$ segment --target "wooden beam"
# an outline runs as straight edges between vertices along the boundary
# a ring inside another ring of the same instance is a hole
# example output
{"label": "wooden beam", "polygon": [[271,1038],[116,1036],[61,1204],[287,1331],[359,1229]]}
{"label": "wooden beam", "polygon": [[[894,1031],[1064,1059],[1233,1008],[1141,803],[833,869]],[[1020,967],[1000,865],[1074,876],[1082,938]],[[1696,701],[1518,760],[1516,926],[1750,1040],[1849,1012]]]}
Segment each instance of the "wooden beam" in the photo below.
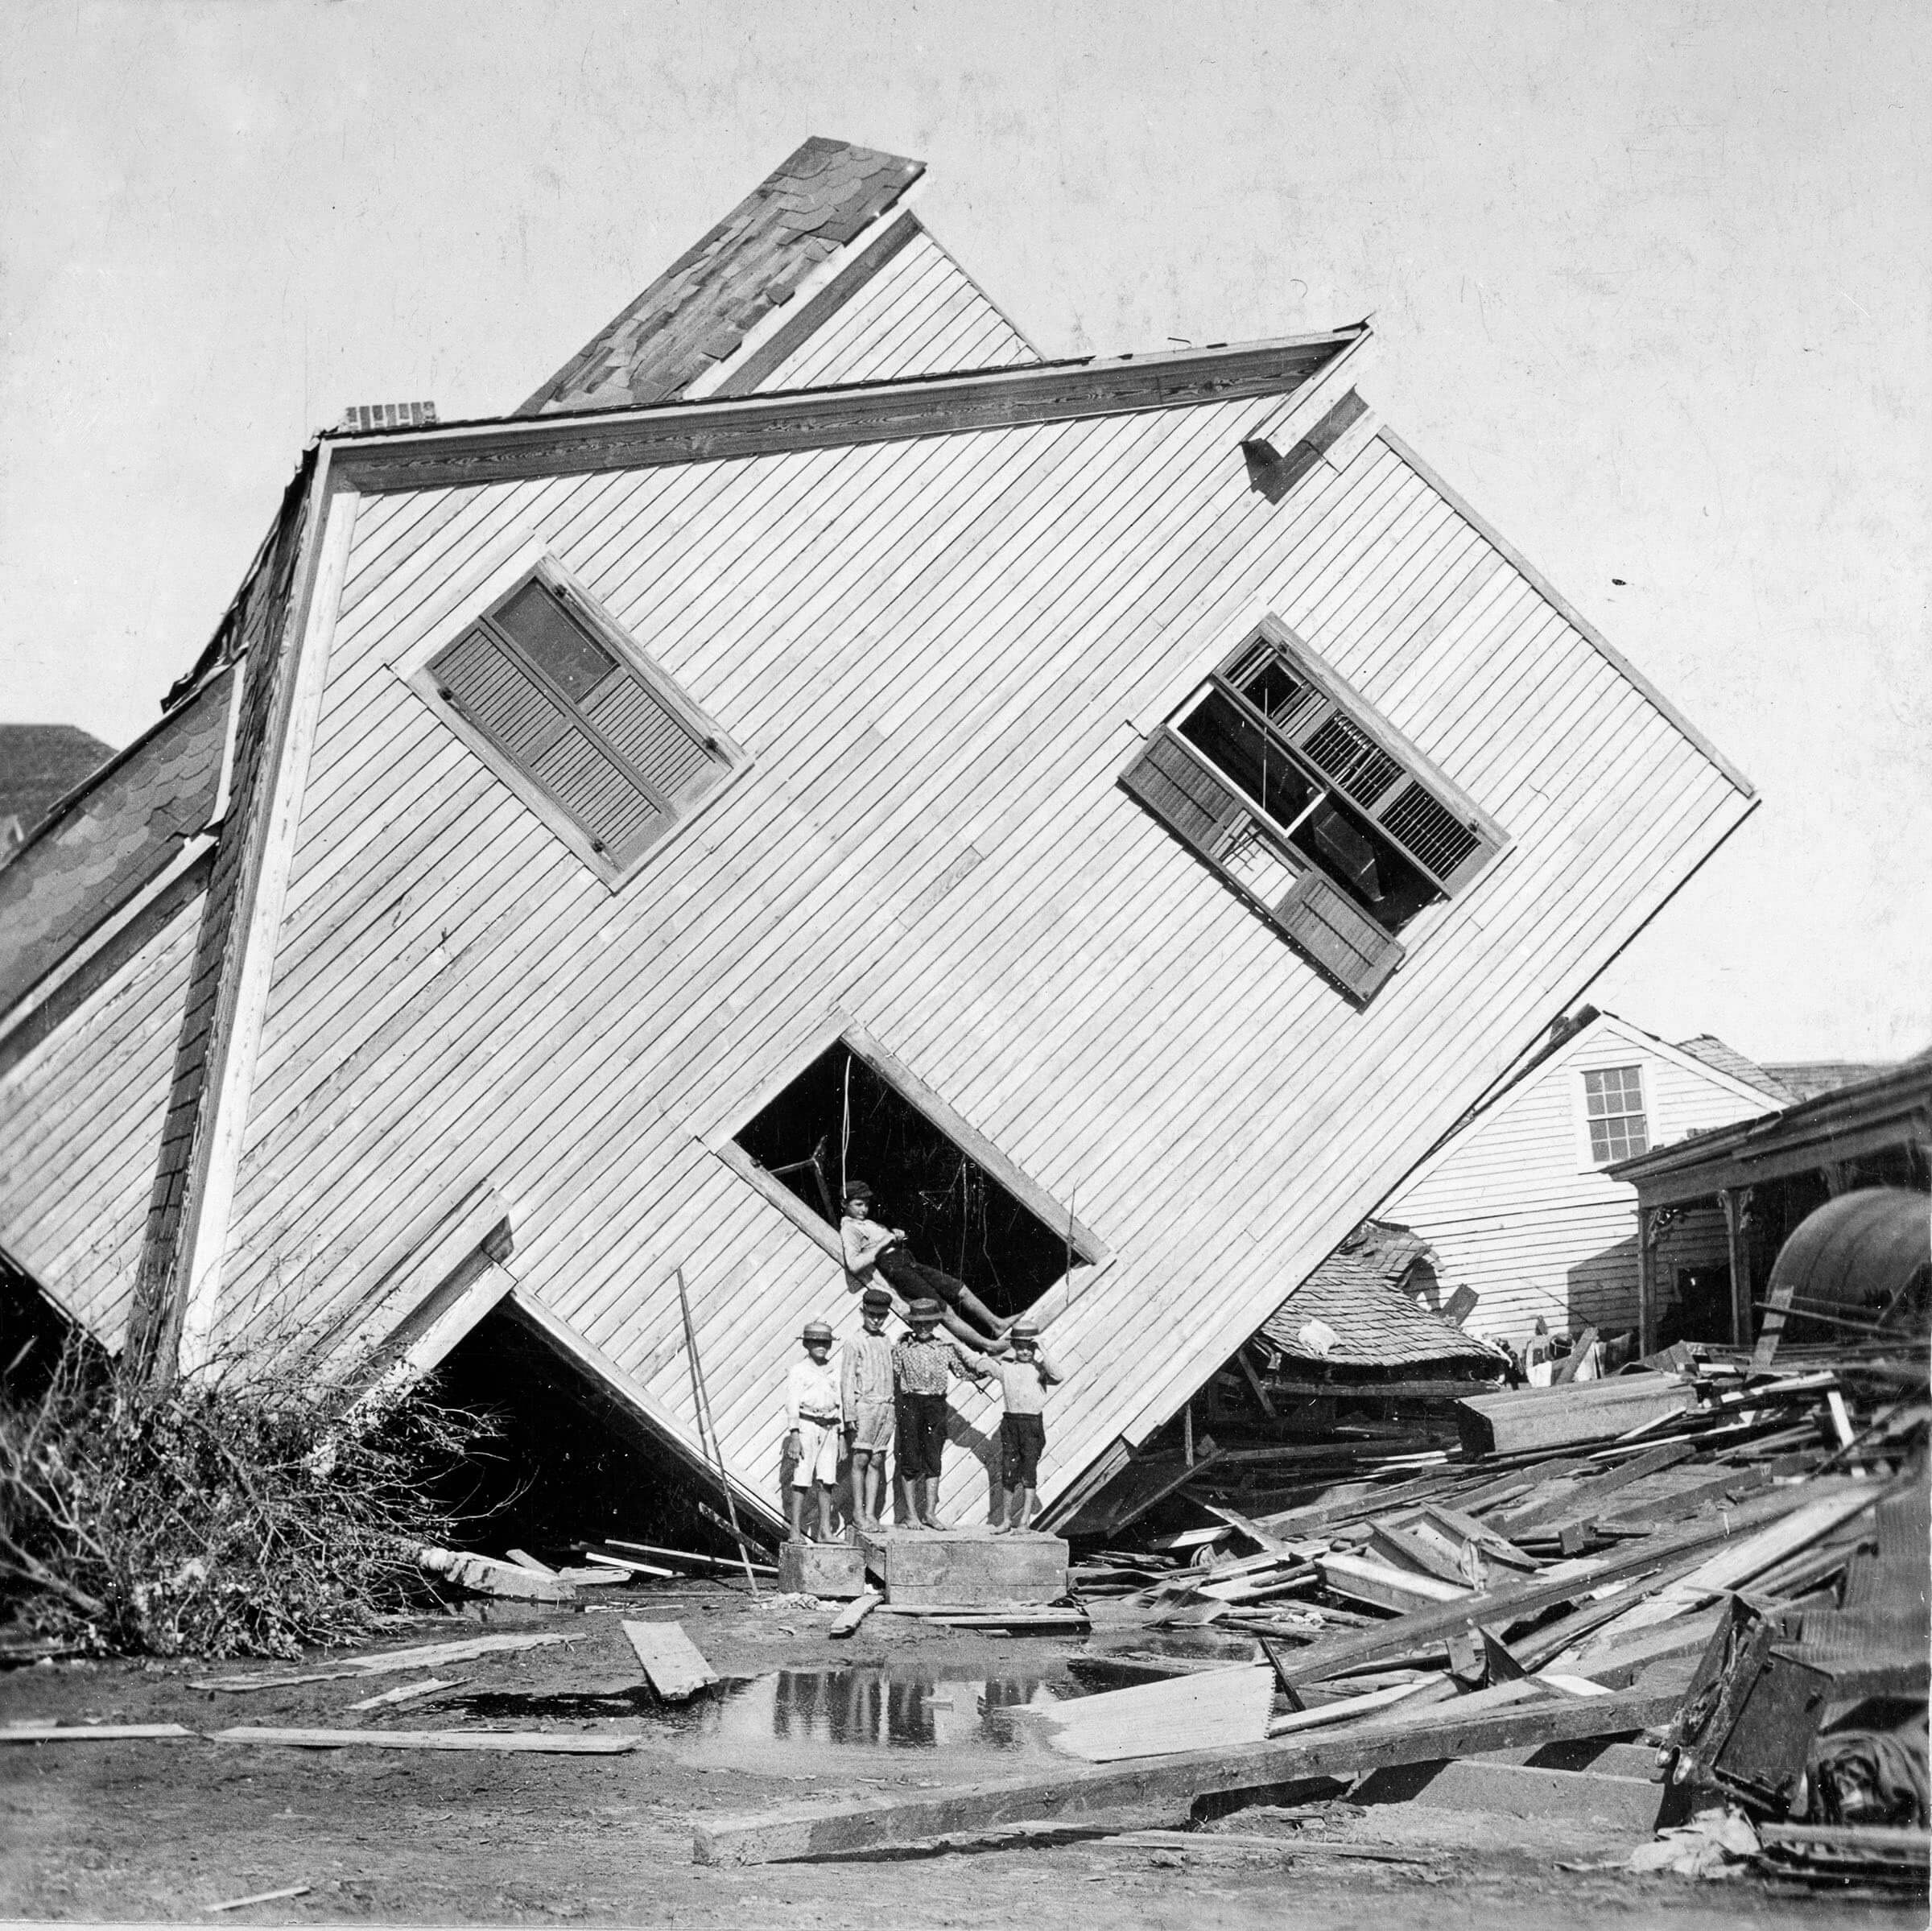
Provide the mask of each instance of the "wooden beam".
{"label": "wooden beam", "polygon": [[535,1731],[347,1730],[237,1727],[213,1733],[209,1739],[219,1743],[248,1743],[317,1748],[368,1747],[419,1750],[616,1755],[634,1750],[641,1739],[633,1735]]}
{"label": "wooden beam", "polygon": [[621,1626],[656,1695],[667,1702],[683,1702],[720,1679],[677,1622],[662,1623],[626,1620]]}
{"label": "wooden beam", "polygon": [[1719,1197],[1726,1222],[1728,1268],[1731,1295],[1732,1345],[1744,1349],[1752,1345],[1752,1288],[1748,1249],[1744,1235],[1748,1223],[1752,1191],[1749,1186],[1720,1189]]}
{"label": "wooden beam", "polygon": [[737,1865],[886,1848],[966,1830],[1101,1811],[1143,1811],[1179,1822],[1205,1794],[1330,1777],[1348,1777],[1365,1770],[1645,1729],[1666,1721],[1677,1711],[1688,1675],[1682,1667],[1653,1671],[1637,1689],[1598,1698],[1551,1698],[1468,1718],[1451,1707],[1417,1722],[1362,1723],[1333,1731],[1059,1774],[1026,1776],[895,1798],[824,1805],[701,1821],[694,1830],[694,1862]]}
{"label": "wooden beam", "polygon": [[324,435],[344,482],[370,492],[456,486],[528,477],[573,474],[828,448],[1290,394],[1355,345],[1364,329],[1254,345],[1100,361],[1063,362],[811,391],[487,421],[351,438]]}

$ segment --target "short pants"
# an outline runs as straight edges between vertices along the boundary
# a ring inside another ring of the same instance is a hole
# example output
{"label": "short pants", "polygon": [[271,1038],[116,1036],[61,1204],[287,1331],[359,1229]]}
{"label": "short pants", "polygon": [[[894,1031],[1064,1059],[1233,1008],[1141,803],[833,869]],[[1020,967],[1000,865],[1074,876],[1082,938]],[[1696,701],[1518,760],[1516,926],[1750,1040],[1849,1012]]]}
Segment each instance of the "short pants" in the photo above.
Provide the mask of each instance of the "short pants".
{"label": "short pants", "polygon": [[902,1393],[895,1398],[899,1475],[905,1479],[938,1479],[940,1476],[948,1405],[946,1395]]}
{"label": "short pants", "polygon": [[892,1446],[894,1437],[895,1411],[891,1401],[873,1402],[861,1401],[857,1404],[857,1427],[850,1445],[855,1450],[883,1453]]}
{"label": "short pants", "polygon": [[820,1423],[801,1417],[799,1427],[799,1456],[791,1479],[795,1488],[808,1491],[816,1481],[829,1484],[836,1482],[841,1432],[837,1422]]}
{"label": "short pants", "polygon": [[1038,1414],[1005,1414],[1001,1422],[1001,1486],[1008,1490],[1037,1487],[1039,1459],[1045,1444],[1044,1417]]}

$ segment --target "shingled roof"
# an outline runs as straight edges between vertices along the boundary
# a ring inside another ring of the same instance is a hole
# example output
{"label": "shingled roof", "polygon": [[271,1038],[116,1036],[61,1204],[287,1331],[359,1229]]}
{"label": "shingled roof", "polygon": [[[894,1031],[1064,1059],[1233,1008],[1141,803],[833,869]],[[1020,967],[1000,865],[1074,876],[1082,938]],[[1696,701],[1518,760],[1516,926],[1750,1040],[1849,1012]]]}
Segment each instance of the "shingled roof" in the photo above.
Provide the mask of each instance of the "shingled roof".
{"label": "shingled roof", "polygon": [[[1431,1253],[1427,1244],[1408,1228],[1367,1219],[1290,1294],[1260,1331],[1260,1339],[1292,1359],[1339,1367],[1385,1368],[1453,1360],[1494,1361],[1495,1351],[1420,1305],[1404,1285]],[[1325,1350],[1302,1332],[1313,1320],[1319,1320],[1336,1338]]]}
{"label": "shingled roof", "polygon": [[1678,1050],[1785,1104],[1794,1103],[1801,1096],[1771,1070],[1752,1061],[1715,1035],[1705,1034],[1678,1042]]}
{"label": "shingled roof", "polygon": [[[54,806],[114,755],[112,748],[79,728],[70,724],[0,724],[0,827],[17,819],[22,837],[31,831]],[[9,847],[4,831],[0,831],[0,862],[3,862]]]}
{"label": "shingled roof", "polygon": [[206,827],[217,792],[226,729],[230,674],[224,672],[126,750],[47,820],[0,874],[0,1012],[4,1012],[97,925],[166,867],[187,839]]}
{"label": "shingled roof", "polygon": [[735,353],[758,320],[788,301],[812,270],[891,208],[924,171],[923,163],[820,137],[809,138],[708,233],[637,297],[517,411],[522,415],[647,405],[676,398],[704,373]]}

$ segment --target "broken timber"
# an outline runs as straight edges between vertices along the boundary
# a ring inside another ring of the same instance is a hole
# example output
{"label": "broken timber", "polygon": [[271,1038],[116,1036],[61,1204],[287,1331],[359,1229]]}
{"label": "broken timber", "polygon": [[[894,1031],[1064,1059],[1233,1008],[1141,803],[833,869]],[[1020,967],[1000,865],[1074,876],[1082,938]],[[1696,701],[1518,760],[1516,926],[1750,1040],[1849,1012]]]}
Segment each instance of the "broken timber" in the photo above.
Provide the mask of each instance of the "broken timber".
{"label": "broken timber", "polygon": [[575,1587],[550,1574],[542,1574],[520,1564],[469,1553],[426,1546],[417,1552],[417,1563],[425,1572],[443,1577],[470,1592],[511,1599],[558,1603],[574,1603],[579,1599]]}
{"label": "broken timber", "polygon": [[1201,1796],[1527,1746],[1641,1730],[1668,1721],[1681,1704],[1688,1671],[1662,1667],[1632,1690],[1600,1697],[1561,1698],[1471,1717],[1459,1717],[1452,1707],[1409,1724],[1368,1723],[1322,1734],[1046,1776],[1030,1776],[892,1799],[807,1806],[700,1822],[694,1830],[694,1861],[710,1864],[737,1864],[807,1858],[898,1846],[963,1830],[1098,1811],[1148,1811],[1179,1822]]}
{"label": "broken timber", "polygon": [[1047,1719],[1055,1747],[1091,1762],[1104,1762],[1257,1741],[1265,1735],[1275,1682],[1272,1667],[1237,1665],[1084,1697],[1053,1706]]}

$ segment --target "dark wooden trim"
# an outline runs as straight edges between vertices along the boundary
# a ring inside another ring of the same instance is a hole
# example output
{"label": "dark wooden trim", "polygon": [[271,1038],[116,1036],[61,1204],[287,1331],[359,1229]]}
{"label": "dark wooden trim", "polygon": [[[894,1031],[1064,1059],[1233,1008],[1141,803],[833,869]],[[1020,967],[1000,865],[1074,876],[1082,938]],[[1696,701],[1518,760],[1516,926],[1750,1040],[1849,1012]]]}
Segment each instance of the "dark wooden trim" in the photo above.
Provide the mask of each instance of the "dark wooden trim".
{"label": "dark wooden trim", "polygon": [[923,225],[910,211],[902,211],[887,228],[758,347],[711,394],[719,400],[749,394],[844,307],[873,277],[923,231]]}
{"label": "dark wooden trim", "polygon": [[759,396],[682,402],[648,411],[607,411],[322,439],[340,484],[371,493],[735,458],[791,451],[852,446],[1292,393],[1359,339],[1361,329],[1240,347],[1097,362],[1066,362]]}

